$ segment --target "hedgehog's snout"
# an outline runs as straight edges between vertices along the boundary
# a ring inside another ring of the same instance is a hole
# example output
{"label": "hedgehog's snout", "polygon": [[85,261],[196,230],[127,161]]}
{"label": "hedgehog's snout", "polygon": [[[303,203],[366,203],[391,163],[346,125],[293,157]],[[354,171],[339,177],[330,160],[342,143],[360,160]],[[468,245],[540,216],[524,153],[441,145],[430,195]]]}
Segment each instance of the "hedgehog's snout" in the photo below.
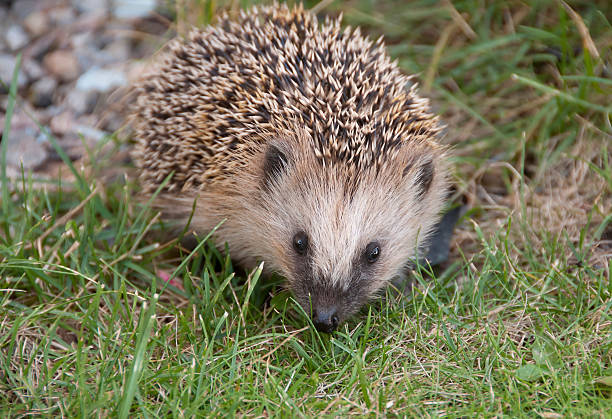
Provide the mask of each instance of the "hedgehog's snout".
{"label": "hedgehog's snout", "polygon": [[312,318],[313,323],[316,329],[321,332],[330,333],[334,331],[338,327],[339,323],[339,319],[336,307],[332,306],[326,307],[322,306],[313,309]]}
{"label": "hedgehog's snout", "polygon": [[340,325],[358,309],[359,299],[357,296],[349,294],[341,288],[336,286],[322,285],[320,281],[312,281],[318,286],[311,286],[306,293],[306,296],[298,291],[297,295],[306,297],[304,298],[297,298],[302,306],[310,316],[313,326],[320,332],[331,333],[338,329]]}

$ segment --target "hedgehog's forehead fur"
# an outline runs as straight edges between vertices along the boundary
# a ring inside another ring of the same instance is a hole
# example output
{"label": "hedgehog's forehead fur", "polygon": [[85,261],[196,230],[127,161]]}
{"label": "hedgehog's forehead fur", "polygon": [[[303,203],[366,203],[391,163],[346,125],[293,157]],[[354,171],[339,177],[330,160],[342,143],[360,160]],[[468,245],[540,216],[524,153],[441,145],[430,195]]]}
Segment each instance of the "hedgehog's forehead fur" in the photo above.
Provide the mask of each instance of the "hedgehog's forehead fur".
{"label": "hedgehog's forehead fur", "polygon": [[[431,214],[431,208],[438,208],[444,196],[445,177],[443,163],[434,163],[438,172],[427,185],[422,168],[433,167],[435,154],[424,144],[415,143],[410,150],[400,149],[387,164],[378,168],[371,166],[363,169],[358,182],[346,178],[346,168],[342,165],[333,165],[320,169],[315,166],[318,158],[301,136],[306,134],[298,131],[297,135],[272,142],[273,146],[281,149],[288,162],[282,173],[274,178],[270,185],[264,188],[261,201],[252,205],[257,206],[241,230],[251,231],[249,235],[257,238],[260,247],[266,248],[268,243],[273,245],[261,257],[272,262],[274,269],[283,273],[289,281],[299,282],[292,289],[306,289],[308,284],[300,284],[304,279],[316,285],[330,286],[345,290],[355,284],[355,270],[359,271],[367,243],[377,241],[382,247],[381,263],[370,268],[369,285],[373,288],[359,297],[367,297],[402,269],[429,233],[435,214]],[[295,272],[305,268],[300,257],[296,258],[290,241],[298,230],[305,232],[309,238],[308,274]]]}
{"label": "hedgehog's forehead fur", "polygon": [[368,166],[380,167],[404,143],[430,139],[438,133],[437,118],[429,113],[426,99],[419,98],[409,78],[401,73],[385,52],[381,39],[374,43],[361,35],[358,29],[341,29],[340,19],[328,19],[320,26],[315,17],[298,6],[291,10],[284,5],[275,5],[242,13],[235,22],[224,16],[218,25],[190,32],[187,42],[179,39],[172,42],[161,68],[141,84],[137,115],[136,130],[142,138],[137,154],[147,170],[144,183],[153,189],[174,170],[174,175],[168,186],[169,190],[187,190],[224,179],[248,158],[253,142],[261,141],[262,133],[277,135],[283,131],[292,132],[298,127],[307,131],[313,151],[322,165],[344,165],[356,177]]}

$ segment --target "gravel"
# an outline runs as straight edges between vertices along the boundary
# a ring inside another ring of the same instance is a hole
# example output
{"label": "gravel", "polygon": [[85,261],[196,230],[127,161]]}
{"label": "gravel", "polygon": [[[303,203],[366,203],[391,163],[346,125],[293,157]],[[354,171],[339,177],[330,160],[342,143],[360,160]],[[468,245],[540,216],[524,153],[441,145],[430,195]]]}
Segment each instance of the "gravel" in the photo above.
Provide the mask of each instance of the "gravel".
{"label": "gravel", "polygon": [[43,64],[48,72],[62,81],[71,81],[78,77],[81,70],[79,62],[73,52],[68,50],[56,50],[44,55]]}
{"label": "gravel", "polygon": [[76,89],[71,91],[67,94],[66,101],[68,106],[77,116],[79,115],[92,113],[94,110],[97,102],[99,98],[99,93],[93,90],[85,91]]}
{"label": "gravel", "polygon": [[29,36],[21,26],[17,25],[11,25],[7,30],[5,34],[5,41],[10,50],[15,51],[20,49],[26,45],[29,41]]}
{"label": "gravel", "polygon": [[[7,145],[7,165],[12,167],[12,172],[20,175],[22,166],[25,171],[37,168],[46,160],[48,153],[46,146],[45,148],[46,139],[45,135],[39,130],[38,126],[26,112],[22,110],[17,110],[12,119],[11,129],[9,133]],[[4,121],[2,121],[2,130],[4,126]]]}
{"label": "gravel", "polygon": [[[12,6],[10,12],[16,19],[21,21],[25,19],[28,15],[37,10],[39,10],[44,3],[49,3],[42,0],[16,0],[12,2]],[[11,3],[9,0],[9,4]]]}
{"label": "gravel", "polygon": [[157,5],[156,0],[114,0],[113,14],[118,18],[123,19],[130,19],[144,17],[148,15],[154,11]]}
{"label": "gravel", "polygon": [[34,171],[38,177],[53,172],[53,164],[60,164],[45,136],[38,128],[38,124],[47,127],[71,158],[76,159],[86,155],[83,150],[83,138],[90,146],[125,124],[126,94],[130,81],[140,76],[143,66],[138,60],[153,53],[158,45],[144,41],[168,32],[168,21],[156,18],[152,13],[158,3],[163,5],[165,0],[20,0],[0,1],[0,82],[0,132],[4,126],[4,118],[8,101],[7,93],[16,63],[17,54],[23,55],[18,78],[18,98],[7,143],[7,172],[12,176],[20,176],[22,168]]}
{"label": "gravel", "polygon": [[46,76],[33,83],[30,90],[30,100],[33,105],[40,108],[44,108],[49,106],[53,103],[53,99],[54,93],[58,86],[58,82],[54,77]]}
{"label": "gravel", "polygon": [[124,72],[110,68],[92,68],[82,75],[81,75],[76,84],[76,89],[78,90],[87,91],[92,90],[100,92],[106,92],[114,88],[123,86],[127,84],[127,79]]}
{"label": "gravel", "polygon": [[28,33],[34,37],[38,37],[48,33],[51,27],[49,18],[47,14],[42,11],[35,11],[30,14],[24,19],[23,24],[24,28],[28,31]]}
{"label": "gravel", "polygon": [[[8,86],[11,82],[14,70],[16,63],[16,57],[10,54],[0,53],[0,79],[2,83]],[[22,88],[28,83],[28,79],[24,73],[20,72],[18,76],[18,88]],[[8,90],[3,87],[0,89],[4,93]]]}
{"label": "gravel", "polygon": [[108,13],[110,7],[110,1],[106,0],[72,0],[71,5],[78,11],[82,13]]}

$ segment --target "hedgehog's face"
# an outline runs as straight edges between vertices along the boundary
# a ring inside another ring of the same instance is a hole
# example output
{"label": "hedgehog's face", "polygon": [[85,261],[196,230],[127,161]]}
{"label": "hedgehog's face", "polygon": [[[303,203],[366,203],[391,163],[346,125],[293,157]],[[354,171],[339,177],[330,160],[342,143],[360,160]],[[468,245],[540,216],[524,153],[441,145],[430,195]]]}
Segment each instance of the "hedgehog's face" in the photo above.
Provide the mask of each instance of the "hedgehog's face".
{"label": "hedgehog's face", "polygon": [[407,153],[397,153],[384,169],[368,168],[352,179],[346,164],[324,164],[309,152],[280,144],[269,146],[264,159],[264,180],[262,184],[268,224],[264,242],[269,258],[286,277],[289,287],[306,312],[310,314],[317,329],[330,332],[356,312],[405,268],[436,221],[442,202],[445,179],[442,172],[437,174],[433,151],[424,146]]}

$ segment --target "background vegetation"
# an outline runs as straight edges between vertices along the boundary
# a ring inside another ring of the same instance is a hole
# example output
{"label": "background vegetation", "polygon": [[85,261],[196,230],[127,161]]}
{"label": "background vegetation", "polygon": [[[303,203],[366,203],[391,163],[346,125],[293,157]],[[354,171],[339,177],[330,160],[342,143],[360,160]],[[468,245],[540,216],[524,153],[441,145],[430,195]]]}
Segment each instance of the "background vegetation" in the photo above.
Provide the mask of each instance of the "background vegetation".
{"label": "background vegetation", "polygon": [[[418,284],[411,300],[393,295],[374,303],[332,336],[320,335],[311,329],[277,279],[263,281],[257,272],[234,271],[232,263],[203,240],[193,253],[166,238],[160,217],[133,199],[138,187],[130,179],[102,181],[122,140],[115,136],[105,139],[83,164],[73,164],[59,151],[68,166],[63,179],[43,187],[25,172],[21,179],[8,179],[2,170],[0,225],[0,410],[5,417],[36,413],[51,416],[167,416],[222,415],[277,416],[352,415],[606,417],[612,412],[612,167],[612,4],[607,1],[482,1],[327,1],[306,3],[322,15],[344,13],[344,23],[361,27],[374,38],[384,34],[389,51],[407,73],[417,73],[423,90],[448,126],[444,141],[454,147],[456,199],[466,201],[470,209],[457,229],[450,261],[429,280],[426,272],[416,272]],[[158,43],[193,24],[208,24],[223,9],[233,12],[253,2],[222,3],[191,0],[169,5],[177,20]],[[12,95],[6,119],[10,124]]]}

